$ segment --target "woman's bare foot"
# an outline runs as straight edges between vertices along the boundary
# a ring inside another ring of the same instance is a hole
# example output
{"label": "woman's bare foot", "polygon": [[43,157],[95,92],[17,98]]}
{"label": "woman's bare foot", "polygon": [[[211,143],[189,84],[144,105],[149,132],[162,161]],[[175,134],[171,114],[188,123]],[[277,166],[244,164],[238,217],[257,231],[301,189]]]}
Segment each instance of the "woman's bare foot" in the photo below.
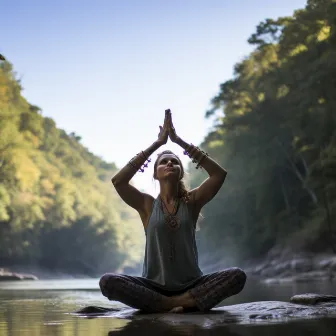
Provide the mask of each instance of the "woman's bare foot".
{"label": "woman's bare foot", "polygon": [[170,313],[182,313],[184,309],[182,306],[177,306],[179,307],[175,307],[168,312]]}
{"label": "woman's bare foot", "polygon": [[181,307],[187,308],[196,307],[196,303],[193,297],[191,296],[189,292],[186,292],[180,295],[171,297],[173,303],[175,303],[174,306],[174,307],[178,307],[183,306]]}
{"label": "woman's bare foot", "polygon": [[165,297],[164,304],[164,311],[172,313],[180,313],[184,311],[184,308],[189,308],[196,307],[196,303],[195,301],[188,292],[187,292],[180,295],[169,297]]}

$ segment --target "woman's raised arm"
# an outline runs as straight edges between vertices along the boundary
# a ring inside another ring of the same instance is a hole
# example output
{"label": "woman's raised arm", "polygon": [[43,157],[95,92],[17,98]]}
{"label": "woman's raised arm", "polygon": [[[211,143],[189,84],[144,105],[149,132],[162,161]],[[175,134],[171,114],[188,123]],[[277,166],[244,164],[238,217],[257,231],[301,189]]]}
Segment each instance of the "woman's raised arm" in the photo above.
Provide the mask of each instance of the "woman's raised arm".
{"label": "woman's raised arm", "polygon": [[192,161],[197,163],[196,169],[197,168],[201,167],[205,169],[209,176],[200,186],[190,191],[190,197],[193,201],[198,209],[199,210],[215,196],[223,184],[227,174],[226,170],[217,163],[213,159],[209,158],[208,154],[191,144],[187,143],[178,136],[173,125],[170,110],[169,111],[168,119],[169,129],[169,136],[172,142],[176,143],[184,149],[184,153],[194,160]]}
{"label": "woman's raised arm", "polygon": [[148,163],[150,155],[160,147],[166,143],[167,143],[169,130],[168,131],[167,112],[166,114],[163,127],[160,126],[160,132],[156,141],[145,150],[140,152],[127,163],[111,180],[117,192],[120,196],[127,204],[133,208],[138,211],[142,219],[146,216],[148,209],[151,209],[151,205],[153,201],[153,197],[145,193],[141,192],[129,183],[130,181],[137,172],[143,170],[142,166]]}

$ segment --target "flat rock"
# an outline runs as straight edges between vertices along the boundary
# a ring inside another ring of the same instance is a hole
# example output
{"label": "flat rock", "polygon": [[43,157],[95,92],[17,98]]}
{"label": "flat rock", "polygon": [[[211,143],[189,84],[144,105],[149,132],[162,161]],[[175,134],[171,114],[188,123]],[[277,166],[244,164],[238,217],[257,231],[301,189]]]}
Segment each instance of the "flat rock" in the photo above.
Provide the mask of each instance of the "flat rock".
{"label": "flat rock", "polygon": [[206,313],[199,312],[181,313],[176,314],[170,313],[164,313],[147,314],[131,308],[109,308],[90,306],[74,312],[74,314],[84,317],[102,316],[121,319],[136,320],[148,320],[176,325],[179,324],[192,324],[204,328],[210,328],[227,324],[249,324],[258,322],[288,322],[289,319],[309,319],[325,317],[336,317],[336,304],[335,297],[331,295],[307,294],[293,297],[290,299],[301,304],[288,302],[274,301],[265,301],[246,303],[215,308]]}
{"label": "flat rock", "polygon": [[336,296],[330,295],[325,295],[310,293],[305,293],[307,294],[296,295],[292,297],[291,296],[290,302],[292,303],[308,305],[315,305],[323,303],[331,302],[332,303],[334,302],[336,306]]}
{"label": "flat rock", "polygon": [[29,274],[25,274],[9,272],[1,272],[0,275],[0,281],[7,281],[26,280],[38,280],[38,279],[35,275]]}

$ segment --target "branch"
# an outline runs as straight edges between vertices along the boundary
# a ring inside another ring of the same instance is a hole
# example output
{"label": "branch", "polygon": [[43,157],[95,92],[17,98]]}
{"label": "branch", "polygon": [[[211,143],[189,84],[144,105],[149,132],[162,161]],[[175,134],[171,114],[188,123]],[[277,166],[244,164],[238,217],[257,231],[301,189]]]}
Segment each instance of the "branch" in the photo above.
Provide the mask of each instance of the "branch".
{"label": "branch", "polygon": [[277,137],[275,137],[275,141],[279,146],[282,150],[291,166],[293,171],[302,184],[302,186],[307,192],[310,195],[311,199],[315,205],[318,203],[317,197],[316,196],[314,192],[305,184],[305,180],[297,168],[294,161],[292,160],[290,156],[286,150],[284,146],[281,142]]}

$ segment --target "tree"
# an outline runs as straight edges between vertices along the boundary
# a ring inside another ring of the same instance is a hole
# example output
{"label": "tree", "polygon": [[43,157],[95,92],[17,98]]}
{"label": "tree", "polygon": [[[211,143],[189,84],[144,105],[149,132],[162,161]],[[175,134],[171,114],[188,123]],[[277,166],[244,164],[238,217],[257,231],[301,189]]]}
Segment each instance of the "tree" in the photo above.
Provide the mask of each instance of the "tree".
{"label": "tree", "polygon": [[[256,47],[251,54],[235,66],[234,78],[220,85],[219,92],[211,101],[212,106],[206,114],[207,118],[217,116],[213,129],[201,145],[228,170],[228,175],[225,183],[215,200],[204,209],[205,220],[199,235],[201,250],[209,252],[209,246],[218,249],[216,260],[230,252],[240,260],[261,257],[275,246],[291,246],[295,249],[307,249],[316,251],[335,250],[335,212],[336,198],[335,185],[336,177],[333,172],[336,165],[335,151],[336,109],[335,89],[336,85],[336,47],[335,38],[336,16],[335,1],[308,1],[306,8],[294,12],[293,16],[276,19],[267,19],[258,25],[255,33],[250,37],[249,42]],[[199,184],[199,174],[192,174],[191,185]]]}

